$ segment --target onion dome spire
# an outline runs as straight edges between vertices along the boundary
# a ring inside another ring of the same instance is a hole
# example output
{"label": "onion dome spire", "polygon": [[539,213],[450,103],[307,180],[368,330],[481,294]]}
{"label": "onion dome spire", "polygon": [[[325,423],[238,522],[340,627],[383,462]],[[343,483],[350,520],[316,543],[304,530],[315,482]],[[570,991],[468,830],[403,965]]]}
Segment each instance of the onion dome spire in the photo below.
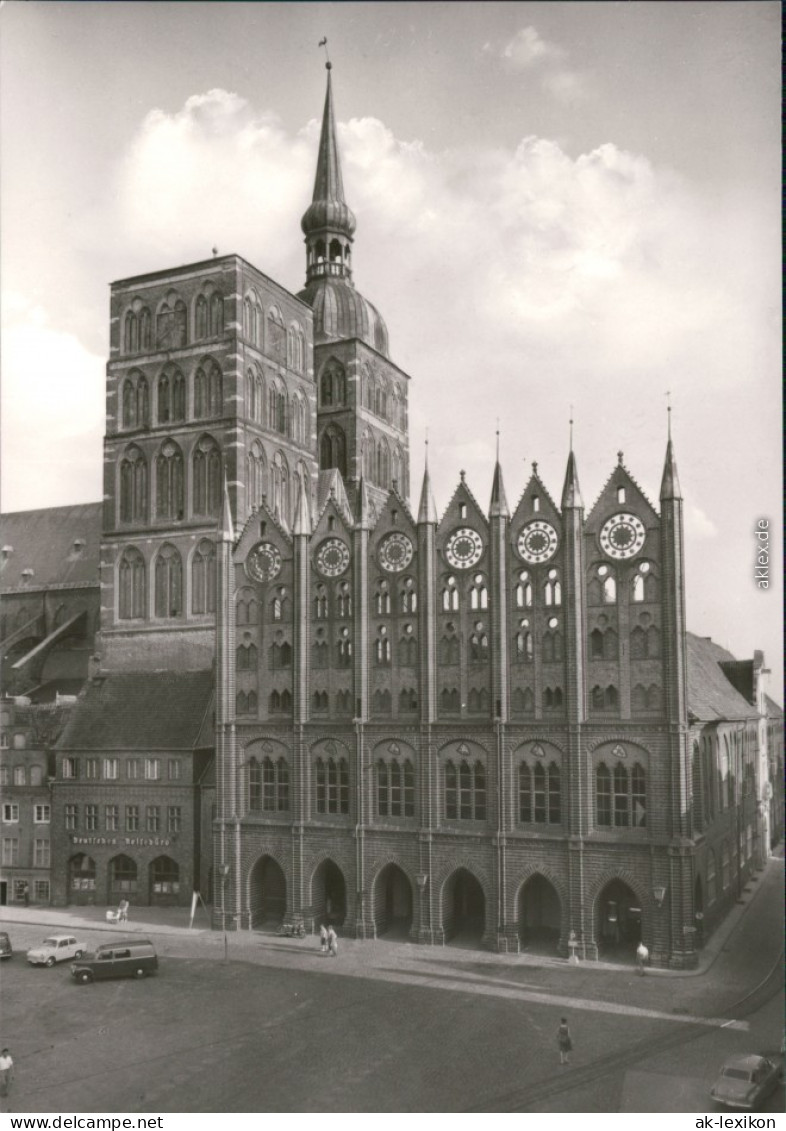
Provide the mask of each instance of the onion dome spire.
{"label": "onion dome spire", "polygon": [[355,216],[345,201],[334,114],[331,75],[332,64],[328,61],[326,65],[327,73],[327,85],[312,202],[302,217],[301,227],[306,237],[307,253],[307,284],[318,278],[329,276],[351,279],[351,244],[356,225]]}

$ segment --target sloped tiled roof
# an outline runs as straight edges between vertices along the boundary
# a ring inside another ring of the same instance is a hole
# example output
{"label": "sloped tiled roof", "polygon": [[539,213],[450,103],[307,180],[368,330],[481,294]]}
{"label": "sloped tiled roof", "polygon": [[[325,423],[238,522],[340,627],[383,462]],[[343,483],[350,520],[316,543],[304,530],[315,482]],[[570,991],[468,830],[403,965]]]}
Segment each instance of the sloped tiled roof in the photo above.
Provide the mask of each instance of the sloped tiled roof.
{"label": "sloped tiled roof", "polygon": [[32,569],[34,573],[25,587],[34,589],[62,584],[75,585],[99,585],[99,553],[102,524],[102,503],[92,503],[8,513],[0,516],[0,545],[11,548],[2,554],[2,590],[11,590],[23,585],[23,570]]}
{"label": "sloped tiled roof", "polygon": [[736,720],[759,717],[757,711],[735,688],[726,677],[720,666],[721,662],[734,661],[733,655],[709,639],[687,633],[687,674],[689,711],[696,719],[705,721]]}
{"label": "sloped tiled roof", "polygon": [[59,743],[60,748],[83,749],[193,750],[197,744],[206,714],[212,707],[213,671],[178,672],[160,671],[115,673],[90,681],[80,697]]}
{"label": "sloped tiled roof", "polygon": [[768,695],[765,695],[766,708],[768,717],[775,719],[783,717],[783,708]]}

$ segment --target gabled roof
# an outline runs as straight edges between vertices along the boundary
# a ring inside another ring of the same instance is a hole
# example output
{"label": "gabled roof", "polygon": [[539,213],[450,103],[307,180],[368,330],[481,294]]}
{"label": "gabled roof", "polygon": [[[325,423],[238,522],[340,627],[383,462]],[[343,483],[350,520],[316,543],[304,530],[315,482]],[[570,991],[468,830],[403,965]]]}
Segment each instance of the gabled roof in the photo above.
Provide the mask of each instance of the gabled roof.
{"label": "gabled roof", "polygon": [[768,695],[765,694],[765,700],[767,717],[774,719],[783,718],[783,708]]}
{"label": "gabled roof", "polygon": [[60,749],[192,750],[197,747],[207,713],[211,710],[213,689],[213,671],[176,672],[155,671],[114,673],[89,681],[78,701],[58,745]]}
{"label": "gabled roof", "polygon": [[[99,553],[103,516],[103,503],[92,503],[8,513],[0,516],[0,570],[2,574],[2,590],[9,590],[23,587],[32,590],[60,585],[74,587],[99,584]],[[33,570],[29,580],[22,578],[23,570]]]}
{"label": "gabled roof", "polygon": [[758,718],[758,712],[735,688],[726,677],[720,665],[734,660],[733,655],[710,640],[687,632],[687,663],[688,709],[693,718],[702,721],[714,721],[752,719]]}
{"label": "gabled roof", "polygon": [[319,470],[317,488],[317,518],[313,525],[316,527],[332,497],[348,529],[353,527],[355,520],[350,504],[341,472],[337,469]]}

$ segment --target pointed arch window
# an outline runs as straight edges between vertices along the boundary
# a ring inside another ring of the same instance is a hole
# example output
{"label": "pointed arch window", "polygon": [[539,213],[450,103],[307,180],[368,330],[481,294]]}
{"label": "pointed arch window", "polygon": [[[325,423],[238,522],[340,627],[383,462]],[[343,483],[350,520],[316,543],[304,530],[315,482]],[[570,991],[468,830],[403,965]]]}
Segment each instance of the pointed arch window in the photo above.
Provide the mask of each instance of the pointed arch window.
{"label": "pointed arch window", "polygon": [[320,399],[323,407],[342,407],[346,402],[346,376],[344,368],[337,360],[330,360],[323,371],[320,383]]}
{"label": "pointed arch window", "polygon": [[485,583],[483,575],[479,574],[474,578],[469,590],[470,606],[470,610],[484,610],[488,609],[488,589]]}
{"label": "pointed arch window", "polygon": [[307,411],[305,403],[301,395],[297,393],[293,396],[292,405],[292,436],[295,442],[301,445],[305,445],[308,439],[307,430]]}
{"label": "pointed arch window", "polygon": [[367,431],[364,435],[362,447],[363,471],[364,476],[368,482],[374,482],[376,469],[376,447],[373,435]]}
{"label": "pointed arch window", "polygon": [[216,613],[216,556],[214,543],[204,538],[197,546],[192,559],[192,613],[197,615]]}
{"label": "pointed arch window", "polygon": [[272,691],[269,697],[269,711],[273,714],[291,714],[292,708],[292,696],[290,690],[286,689],[280,692],[276,690]]}
{"label": "pointed arch window", "polygon": [[147,461],[142,451],[133,444],[125,450],[120,465],[120,521],[126,523],[148,521],[148,472]]}
{"label": "pointed arch window", "polygon": [[178,550],[167,542],[157,555],[155,565],[155,615],[159,618],[171,619],[179,617],[183,612],[182,591],[182,562]]}
{"label": "pointed arch window", "polygon": [[447,713],[457,713],[461,710],[461,705],[459,693],[456,688],[443,688],[440,697],[440,707],[442,712]]}
{"label": "pointed arch window", "polygon": [[612,823],[612,811],[611,774],[604,762],[598,766],[596,773],[596,819],[599,827],[610,827]]}
{"label": "pointed arch window", "polygon": [[401,760],[395,756],[389,759],[379,759],[376,764],[376,773],[377,817],[413,817],[415,810],[415,773],[413,765],[409,759]]}
{"label": "pointed arch window", "polygon": [[200,294],[196,299],[194,315],[194,337],[197,341],[205,339],[208,335],[208,325],[209,311],[207,299],[204,294]]}
{"label": "pointed arch window", "polygon": [[556,688],[546,687],[543,693],[543,706],[545,710],[550,711],[560,710],[563,705],[563,693],[561,687],[554,687]]}
{"label": "pointed arch window", "polygon": [[471,633],[469,639],[469,657],[471,662],[476,663],[483,663],[488,661],[489,653],[489,642],[487,634],[481,629]]}
{"label": "pointed arch window", "polygon": [[326,759],[318,757],[315,764],[316,811],[321,814],[344,815],[349,814],[349,769],[347,759],[331,757]]}
{"label": "pointed arch window", "polygon": [[149,392],[147,380],[143,374],[138,371],[132,371],[123,381],[121,397],[122,428],[129,429],[148,427],[150,419],[149,408]]}
{"label": "pointed arch window", "polygon": [[209,312],[209,333],[211,337],[217,337],[223,335],[224,331],[224,305],[223,298],[219,293],[215,293],[210,297]]}
{"label": "pointed arch window", "polygon": [[417,663],[418,650],[417,645],[417,640],[412,636],[402,636],[399,642],[398,655],[400,667],[415,667]]}
{"label": "pointed arch window", "polygon": [[[337,663],[340,668],[347,668],[351,666],[352,660],[352,643],[349,637],[347,630],[343,630],[342,634],[337,641]],[[343,632],[347,632],[346,636]]]}
{"label": "pointed arch window", "polygon": [[389,666],[391,661],[391,650],[390,639],[386,634],[381,633],[376,637],[374,650],[376,666]]}
{"label": "pointed arch window", "polygon": [[479,689],[474,688],[470,688],[468,694],[467,705],[468,712],[472,714],[484,714],[488,712],[489,708],[489,695],[487,689],[483,688]]}
{"label": "pointed arch window", "polygon": [[222,494],[222,468],[220,451],[216,442],[210,437],[202,437],[196,446],[193,456],[193,507],[195,515],[218,516],[221,508]]}
{"label": "pointed arch window", "polygon": [[248,767],[249,797],[249,807],[250,811],[283,812],[289,810],[289,765],[283,757],[273,761],[268,755],[260,762],[254,756],[249,760]]}
{"label": "pointed arch window", "polygon": [[557,569],[551,569],[548,573],[543,592],[544,602],[547,607],[557,606],[561,605],[562,598],[561,585]]}
{"label": "pointed arch window", "polygon": [[181,422],[185,420],[186,397],[186,389],[185,380],[181,371],[175,366],[167,365],[159,376],[157,387],[157,420],[159,424],[174,422]]}
{"label": "pointed arch window", "polygon": [[274,514],[277,510],[284,523],[290,523],[290,479],[288,463],[283,453],[279,450],[275,454],[271,468],[271,485],[272,503]]}
{"label": "pointed arch window", "polygon": [[184,515],[184,485],[182,452],[175,442],[167,439],[162,446],[156,459],[156,514],[159,519],[182,519]]}
{"label": "pointed arch window", "polygon": [[222,401],[222,373],[213,360],[207,360],[198,367],[194,379],[194,418],[202,418],[215,417],[221,415]]}
{"label": "pointed arch window", "polygon": [[413,613],[417,611],[417,593],[414,587],[414,581],[411,577],[404,579],[403,586],[399,592],[399,611],[403,613]]}
{"label": "pointed arch window", "polygon": [[252,444],[247,458],[248,472],[248,500],[250,509],[257,509],[261,506],[267,491],[267,463],[263,447],[259,441],[255,440]]}
{"label": "pointed arch window", "polygon": [[268,311],[266,322],[266,353],[274,360],[280,364],[286,364],[286,332],[282,316],[278,308],[274,307]]}
{"label": "pointed arch window", "polygon": [[258,663],[258,652],[257,647],[247,639],[237,648],[236,655],[236,665],[238,671],[256,671]]}
{"label": "pointed arch window", "polygon": [[336,616],[343,619],[351,617],[352,613],[352,597],[349,582],[343,581],[338,583],[335,590]]}
{"label": "pointed arch window", "polygon": [[346,441],[344,432],[338,425],[330,424],[323,431],[320,441],[320,470],[328,470],[334,468],[338,469],[345,478],[347,474],[346,451]]}
{"label": "pointed arch window", "polygon": [[377,452],[377,465],[375,481],[378,485],[384,488],[389,488],[390,462],[390,455],[387,443],[384,438],[380,440]]}
{"label": "pointed arch window", "polygon": [[119,619],[140,619],[145,618],[147,609],[146,592],[146,568],[144,558],[138,549],[129,546],[122,554],[118,567]]}
{"label": "pointed arch window", "polygon": [[459,591],[454,577],[450,576],[446,579],[442,592],[442,607],[443,611],[457,611],[459,608]]}
{"label": "pointed arch window", "polygon": [[485,768],[479,760],[471,762],[463,758],[458,766],[450,759],[445,763],[444,774],[444,803],[446,820],[463,820],[486,821],[486,777]]}
{"label": "pointed arch window", "polygon": [[128,311],[125,316],[124,329],[124,344],[126,353],[135,353],[139,351],[139,324],[136,314],[132,311]]}

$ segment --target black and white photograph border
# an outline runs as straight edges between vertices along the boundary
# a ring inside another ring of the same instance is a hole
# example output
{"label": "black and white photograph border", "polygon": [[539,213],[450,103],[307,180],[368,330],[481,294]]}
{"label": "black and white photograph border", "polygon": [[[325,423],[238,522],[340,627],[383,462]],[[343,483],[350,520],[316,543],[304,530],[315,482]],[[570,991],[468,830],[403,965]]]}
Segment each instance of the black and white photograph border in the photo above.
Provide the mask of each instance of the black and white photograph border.
{"label": "black and white photograph border", "polygon": [[604,1117],[752,1113],[773,1129],[784,1112],[780,12],[773,0],[262,3],[5,0],[0,6],[2,421],[0,792],[0,1113],[106,1114],[176,1131],[194,1114],[315,1113],[326,1123],[401,1113]]}

